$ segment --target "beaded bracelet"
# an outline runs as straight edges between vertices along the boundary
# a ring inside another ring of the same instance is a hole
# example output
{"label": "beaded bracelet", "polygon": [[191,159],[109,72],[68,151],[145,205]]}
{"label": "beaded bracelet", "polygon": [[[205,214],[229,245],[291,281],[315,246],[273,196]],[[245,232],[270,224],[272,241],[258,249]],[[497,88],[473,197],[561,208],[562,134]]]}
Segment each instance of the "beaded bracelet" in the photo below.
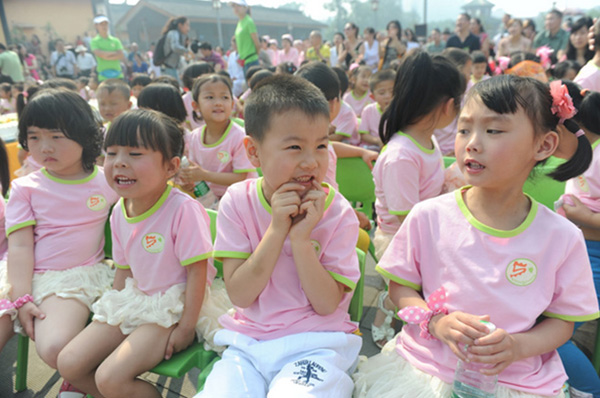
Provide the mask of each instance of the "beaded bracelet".
{"label": "beaded bracelet", "polygon": [[14,304],[14,308],[19,309],[24,305],[29,302],[33,302],[34,301],[33,297],[29,294],[25,294],[25,295],[20,297],[14,301],[13,306]]}

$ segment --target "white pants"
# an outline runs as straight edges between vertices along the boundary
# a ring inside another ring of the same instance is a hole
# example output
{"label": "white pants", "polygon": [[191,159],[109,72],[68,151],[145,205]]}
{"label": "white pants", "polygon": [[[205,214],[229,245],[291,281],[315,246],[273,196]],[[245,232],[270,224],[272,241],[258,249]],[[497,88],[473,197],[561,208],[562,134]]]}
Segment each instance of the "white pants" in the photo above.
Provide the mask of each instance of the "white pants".
{"label": "white pants", "polygon": [[357,363],[362,341],[359,336],[340,332],[310,332],[291,335],[276,339],[260,341],[241,334],[227,330],[220,330],[215,337],[215,343],[219,345],[228,345],[221,360],[217,362],[207,380],[203,391],[197,394],[195,398],[206,397],[223,397],[230,398],[239,397],[250,398],[267,397],[271,398],[280,397],[290,398],[295,397],[351,397],[354,385],[352,379],[349,375],[353,372]]}

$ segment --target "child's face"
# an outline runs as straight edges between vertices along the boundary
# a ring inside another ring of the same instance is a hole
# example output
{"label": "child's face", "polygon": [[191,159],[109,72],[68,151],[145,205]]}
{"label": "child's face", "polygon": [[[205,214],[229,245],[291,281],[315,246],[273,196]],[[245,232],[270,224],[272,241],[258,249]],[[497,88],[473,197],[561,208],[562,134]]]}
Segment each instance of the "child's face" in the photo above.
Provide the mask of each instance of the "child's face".
{"label": "child's face", "polygon": [[472,67],[472,73],[474,78],[478,81],[482,78],[485,73],[486,69],[486,63],[474,63]]}
{"label": "child's face", "polygon": [[4,90],[0,90],[0,98],[5,99],[10,99],[11,97],[11,90],[6,91]]}
{"label": "child's face", "polygon": [[366,70],[359,73],[356,78],[355,89],[355,91],[359,91],[362,93],[367,92],[369,89],[369,79],[372,73]]}
{"label": "child's face", "polygon": [[109,185],[119,195],[129,200],[152,200],[156,201],[164,191],[167,180],[173,176],[179,168],[180,158],[175,157],[168,161],[164,161],[162,153],[143,147],[114,146],[107,147],[104,165],[105,176]]}
{"label": "child's face", "polygon": [[471,76],[472,64],[473,66],[472,60],[469,59],[462,68],[461,71],[465,77],[465,80],[468,82]]}
{"label": "child's face", "polygon": [[35,161],[47,169],[49,173],[56,177],[66,179],[74,179],[81,178],[84,172],[81,159],[83,150],[82,146],[75,141],[67,138],[63,132],[59,130],[52,130],[31,126],[27,128],[27,146],[31,155]]}
{"label": "child's face", "polygon": [[136,98],[138,98],[140,93],[144,87],[145,86],[140,85],[136,85],[132,87],[131,90],[132,95]]}
{"label": "child's face", "polygon": [[389,105],[391,101],[393,96],[393,91],[394,83],[393,79],[379,82],[374,88],[373,95],[375,100],[379,105],[383,112]]}
{"label": "child's face", "polygon": [[195,102],[195,108],[200,111],[204,120],[208,122],[223,122],[229,119],[231,115],[233,107],[233,99],[230,91],[226,84],[217,80],[216,82],[208,82],[203,84],[200,90],[199,96]]}
{"label": "child's face", "polygon": [[532,122],[520,106],[515,114],[499,114],[486,107],[479,97],[472,97],[465,105],[458,119],[458,131],[455,143],[455,149],[457,164],[468,184],[478,187],[494,189],[505,189],[512,186],[523,185],[537,161],[542,160],[551,155],[555,148],[549,153],[543,152],[545,141],[549,135],[554,135],[557,142],[558,136],[553,132],[535,135]]}
{"label": "child's face", "polygon": [[99,111],[104,120],[111,122],[122,113],[130,109],[131,105],[129,98],[125,98],[119,90],[114,90],[111,92],[105,89],[100,89],[97,95]]}
{"label": "child's face", "polygon": [[306,189],[301,194],[313,188],[313,181],[321,183],[325,177],[329,163],[328,143],[329,119],[323,116],[310,117],[297,109],[273,115],[270,121],[269,129],[265,133],[261,142],[249,136],[245,140],[246,152],[253,165],[261,168],[264,177],[262,186],[264,196],[269,203],[274,192],[287,183],[301,184]]}

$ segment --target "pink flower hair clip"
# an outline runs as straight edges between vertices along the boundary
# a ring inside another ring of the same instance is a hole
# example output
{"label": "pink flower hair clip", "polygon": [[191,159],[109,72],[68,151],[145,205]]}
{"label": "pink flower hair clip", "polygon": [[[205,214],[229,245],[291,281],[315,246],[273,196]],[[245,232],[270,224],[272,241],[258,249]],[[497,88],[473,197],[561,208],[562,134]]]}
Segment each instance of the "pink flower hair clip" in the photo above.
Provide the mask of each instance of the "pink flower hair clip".
{"label": "pink flower hair clip", "polygon": [[560,80],[556,80],[550,83],[550,93],[553,99],[551,109],[552,113],[556,115],[560,118],[559,124],[563,124],[565,120],[570,119],[577,113],[577,109],[574,107],[572,98],[569,94],[566,86]]}
{"label": "pink flower hair clip", "polygon": [[551,64],[551,55],[554,51],[554,50],[547,46],[542,46],[537,49],[536,54],[540,59],[540,63],[546,70],[550,68]]}

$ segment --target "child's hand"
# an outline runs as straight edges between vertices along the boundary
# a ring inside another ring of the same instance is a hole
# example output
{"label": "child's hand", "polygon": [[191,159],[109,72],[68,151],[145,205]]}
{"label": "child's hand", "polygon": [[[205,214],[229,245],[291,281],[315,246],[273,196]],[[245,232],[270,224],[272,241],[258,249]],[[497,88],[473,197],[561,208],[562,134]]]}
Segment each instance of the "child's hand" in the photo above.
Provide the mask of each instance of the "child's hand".
{"label": "child's hand", "polygon": [[467,358],[473,362],[477,362],[495,364],[495,366],[490,368],[482,369],[480,372],[486,375],[495,375],[500,373],[512,363],[520,359],[519,352],[523,352],[519,349],[517,339],[505,330],[501,329],[496,329],[493,333],[475,340],[473,345],[469,346]]}
{"label": "child's hand", "polygon": [[467,358],[464,351],[460,349],[459,344],[472,346],[475,340],[483,337],[488,334],[488,330],[486,326],[479,321],[482,320],[489,320],[489,316],[478,316],[458,311],[446,315],[440,314],[433,317],[429,324],[430,333],[441,341],[448,345],[454,354],[462,360],[466,360]]}
{"label": "child's hand", "polygon": [[271,198],[272,218],[271,225],[278,231],[287,235],[292,224],[292,219],[299,214],[301,202],[299,192],[303,191],[304,187],[300,184],[290,182],[282,185],[274,192]]}
{"label": "child's hand", "polygon": [[205,180],[206,178],[206,170],[197,164],[190,162],[190,166],[186,168],[182,168],[178,171],[178,175],[181,180],[185,183],[193,183]]}
{"label": "child's hand", "polygon": [[18,310],[18,318],[25,332],[30,339],[35,341],[34,326],[34,318],[44,319],[45,315],[33,302],[29,302],[24,305]]}
{"label": "child's hand", "polygon": [[359,221],[359,227],[365,230],[365,231],[369,231],[372,227],[371,223],[367,216],[363,213],[355,209],[355,213]]}
{"label": "child's hand", "polygon": [[172,331],[169,337],[166,348],[165,353],[165,361],[171,358],[173,354],[182,351],[193,343],[195,336],[195,331],[193,328],[189,329],[185,328],[178,324]]}
{"label": "child's hand", "polygon": [[293,219],[290,231],[290,240],[296,240],[309,239],[311,232],[323,216],[326,196],[322,186],[313,179],[313,187],[305,193],[301,200],[301,204],[299,208],[299,212]]}
{"label": "child's hand", "polygon": [[372,171],[373,168],[373,164],[377,159],[379,154],[377,152],[365,149],[364,150],[362,156],[363,161],[364,161]]}
{"label": "child's hand", "polygon": [[585,224],[587,220],[588,220],[592,217],[593,213],[590,209],[581,202],[578,198],[573,195],[569,195],[573,203],[572,206],[565,202],[562,207],[565,213],[565,216],[571,221],[577,225]]}

